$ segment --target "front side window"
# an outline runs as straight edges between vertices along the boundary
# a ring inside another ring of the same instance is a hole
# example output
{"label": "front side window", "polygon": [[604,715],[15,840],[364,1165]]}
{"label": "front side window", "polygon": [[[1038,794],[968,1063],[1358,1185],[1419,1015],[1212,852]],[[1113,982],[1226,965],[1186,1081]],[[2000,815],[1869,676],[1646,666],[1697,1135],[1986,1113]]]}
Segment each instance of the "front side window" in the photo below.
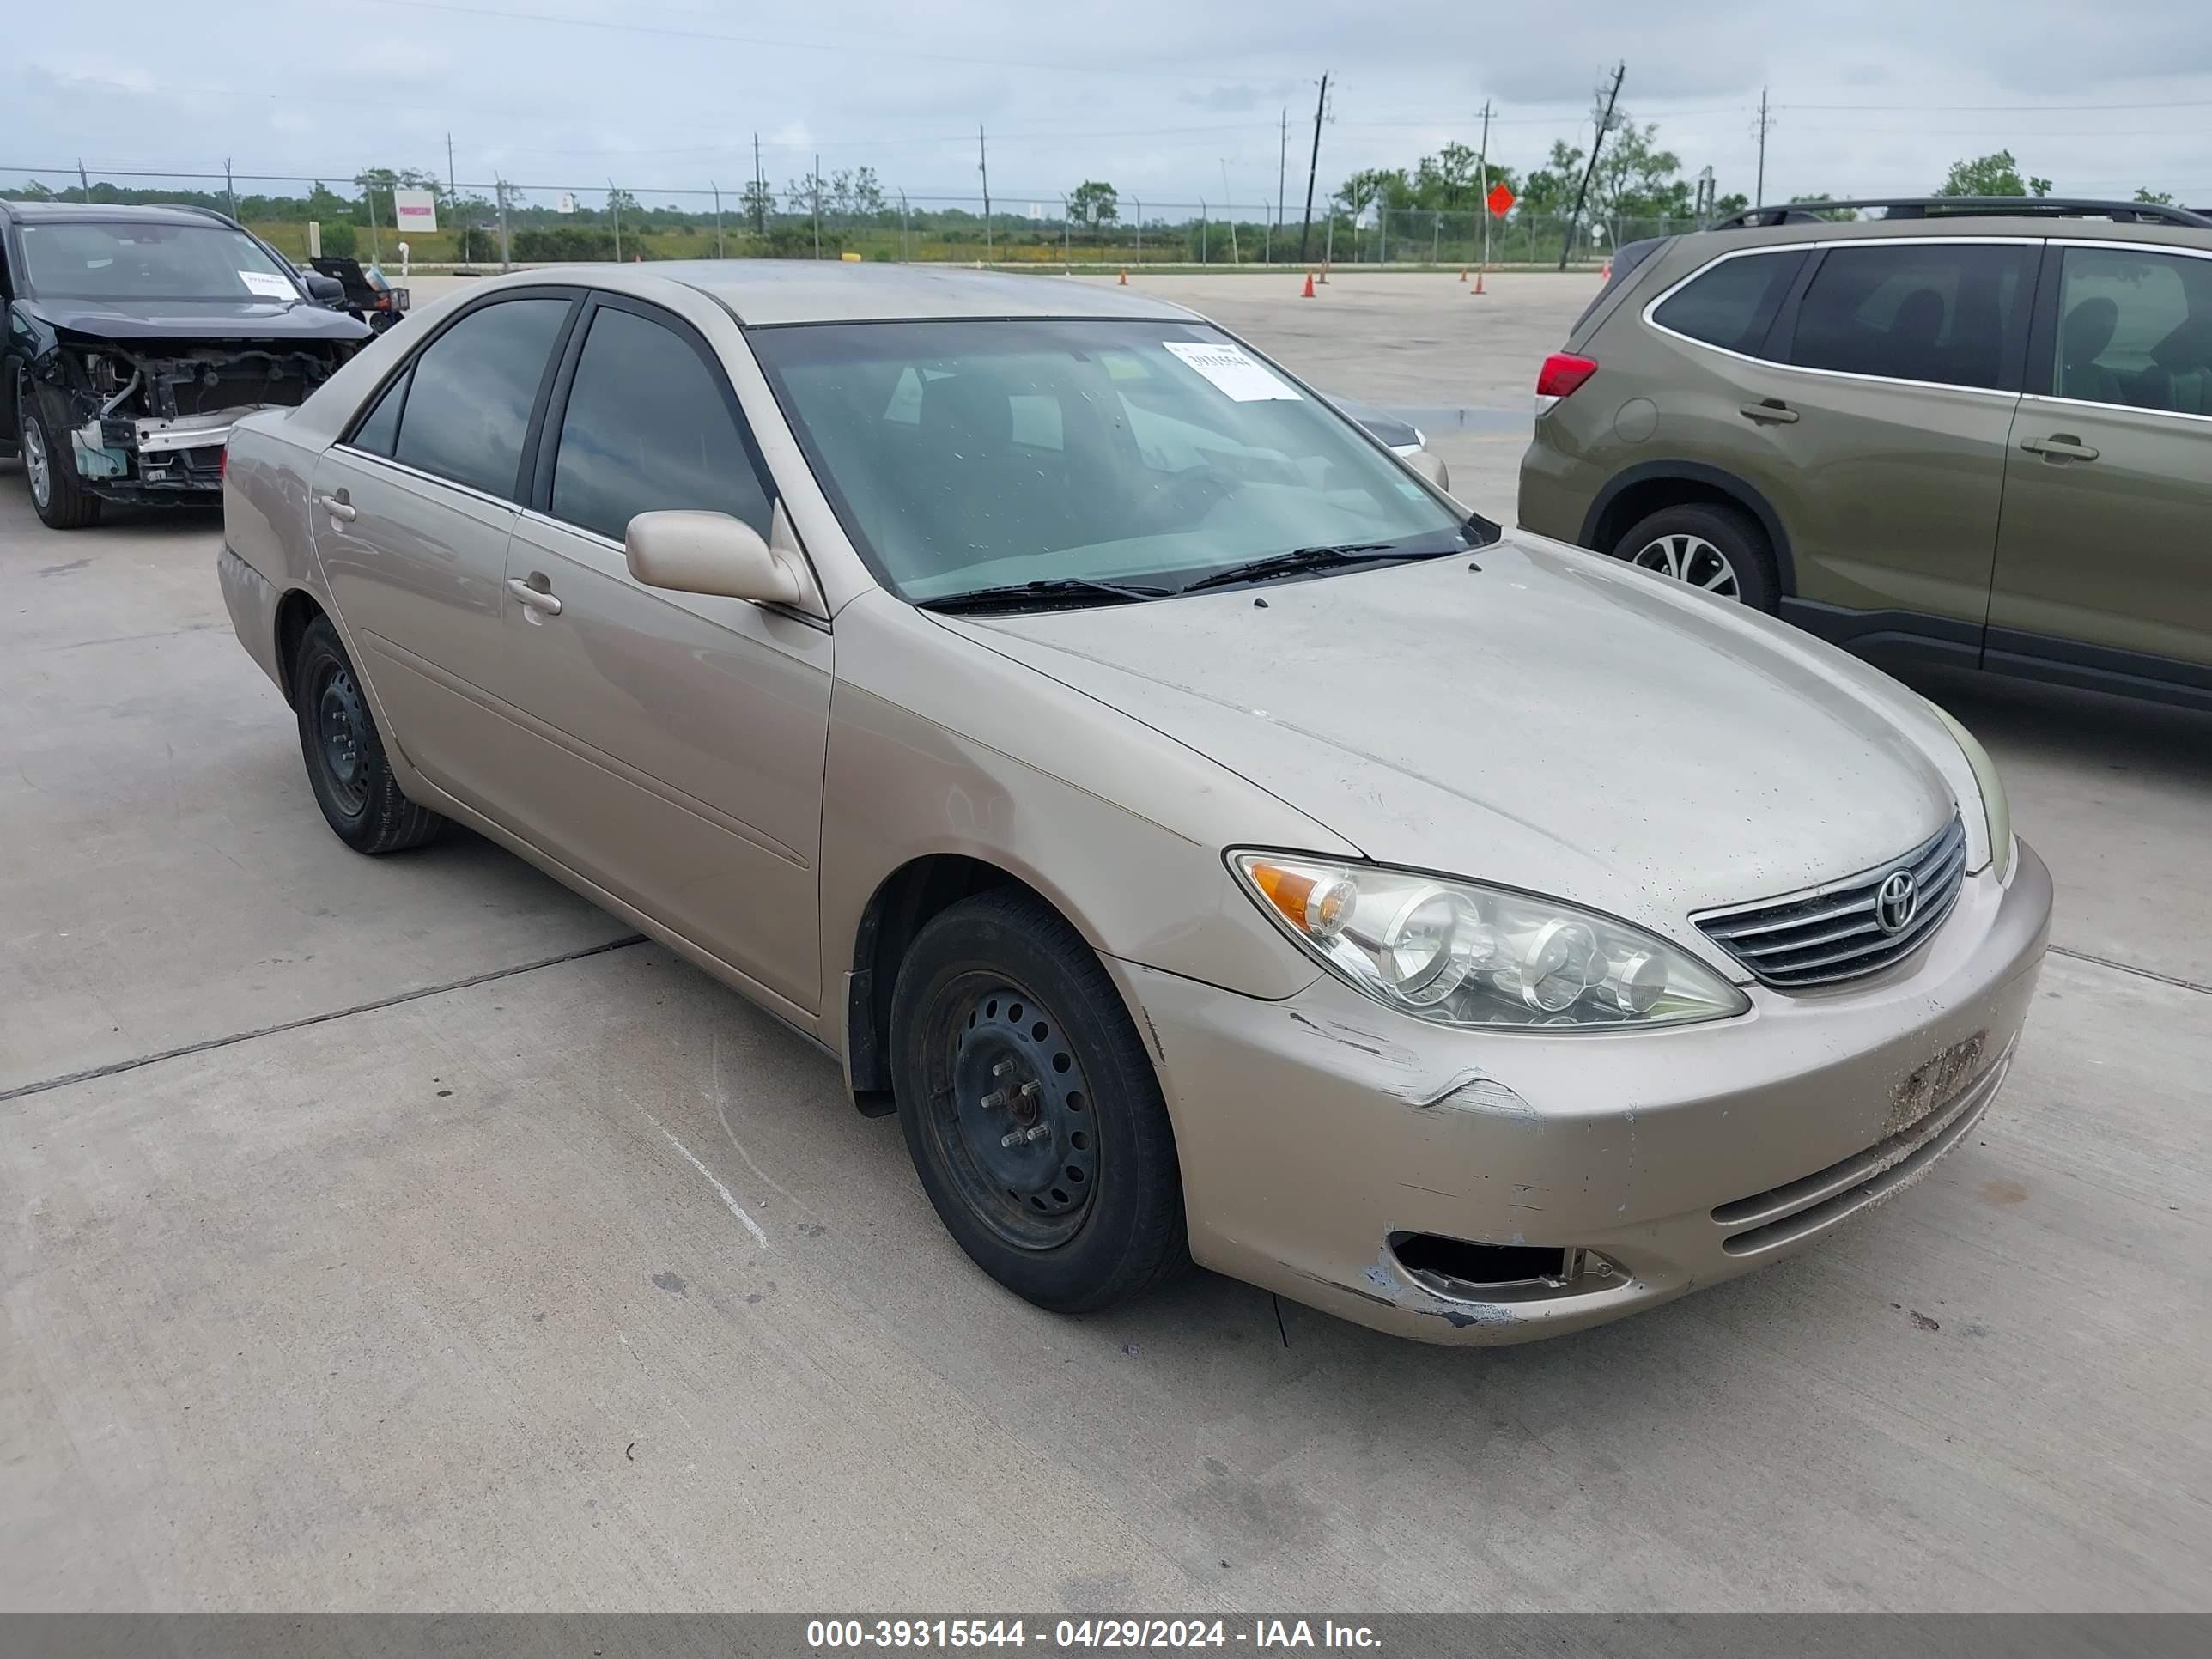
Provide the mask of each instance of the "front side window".
{"label": "front side window", "polygon": [[[501,496],[514,497],[521,454],[537,394],[571,301],[565,299],[527,298],[492,303],[460,319],[422,351],[412,368],[392,456],[404,465]],[[380,405],[369,425],[383,415]]]}
{"label": "front side window", "polygon": [[1331,406],[1312,398],[1215,329],[1179,321],[997,319],[826,325],[756,329],[748,336],[814,469],[880,580],[917,604],[1031,580],[1109,581],[1170,589],[1255,559],[1319,546],[1419,555],[1463,546],[1464,521]]}
{"label": "front side window", "polygon": [[33,295],[51,298],[157,301],[301,301],[302,291],[292,274],[252,238],[226,225],[160,222],[60,221],[20,226],[24,286]]}
{"label": "front side window", "polygon": [[2002,243],[1869,244],[1829,248],[1799,304],[1790,360],[1799,366],[1881,377],[1972,387],[1998,388],[2023,330],[2033,248]]}
{"label": "front side window", "polygon": [[556,518],[620,541],[632,516],[656,509],[718,510],[740,519],[766,537],[769,528],[769,503],[726,400],[720,372],[708,364],[687,340],[672,330],[623,309],[605,306],[594,314],[576,368],[562,422],[552,481],[550,511]]}
{"label": "front side window", "polygon": [[2212,416],[2212,260],[2146,251],[2073,247],[2063,252],[2057,337],[2050,391],[2062,398],[2170,412]]}
{"label": "front side window", "polygon": [[1746,355],[1756,355],[1805,256],[1800,251],[1739,255],[1714,264],[1661,303],[1651,314],[1655,324],[1702,343]]}

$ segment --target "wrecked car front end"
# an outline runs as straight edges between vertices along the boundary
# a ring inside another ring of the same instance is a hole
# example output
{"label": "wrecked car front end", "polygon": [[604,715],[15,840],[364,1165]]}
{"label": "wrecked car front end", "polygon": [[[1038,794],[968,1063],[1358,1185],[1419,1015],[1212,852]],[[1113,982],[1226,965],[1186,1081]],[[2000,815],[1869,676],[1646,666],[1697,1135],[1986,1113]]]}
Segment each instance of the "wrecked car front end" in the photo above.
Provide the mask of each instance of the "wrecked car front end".
{"label": "wrecked car front end", "polygon": [[26,395],[38,398],[49,431],[68,443],[76,474],[91,491],[106,500],[136,503],[211,500],[219,490],[223,448],[235,421],[264,409],[295,407],[326,380],[368,337],[297,340],[106,337],[76,328],[54,329],[50,345],[28,361]]}

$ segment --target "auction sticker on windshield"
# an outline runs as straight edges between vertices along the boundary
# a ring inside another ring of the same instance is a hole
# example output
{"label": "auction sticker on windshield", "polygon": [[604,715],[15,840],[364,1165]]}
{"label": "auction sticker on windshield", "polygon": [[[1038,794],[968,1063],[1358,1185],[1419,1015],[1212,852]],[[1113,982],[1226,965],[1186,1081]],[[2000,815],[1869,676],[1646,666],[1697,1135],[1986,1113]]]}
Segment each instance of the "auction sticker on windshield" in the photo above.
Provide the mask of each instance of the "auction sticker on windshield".
{"label": "auction sticker on windshield", "polygon": [[1271,400],[1302,400],[1301,394],[1242,350],[1229,344],[1170,341],[1163,343],[1166,349],[1200,374],[1232,400],[1242,402]]}
{"label": "auction sticker on windshield", "polygon": [[238,276],[249,292],[258,296],[283,299],[296,297],[289,284],[280,276],[270,273],[247,271],[239,271]]}

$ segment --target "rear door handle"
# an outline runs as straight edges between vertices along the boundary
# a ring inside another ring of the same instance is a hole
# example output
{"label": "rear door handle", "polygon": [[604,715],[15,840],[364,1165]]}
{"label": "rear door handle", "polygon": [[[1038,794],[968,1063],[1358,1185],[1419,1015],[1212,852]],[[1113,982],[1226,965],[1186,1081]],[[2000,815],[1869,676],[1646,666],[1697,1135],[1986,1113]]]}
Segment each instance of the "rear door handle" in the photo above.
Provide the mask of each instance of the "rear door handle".
{"label": "rear door handle", "polygon": [[358,510],[349,503],[342,491],[337,494],[318,496],[318,503],[333,520],[349,523],[355,521],[358,516]]}
{"label": "rear door handle", "polygon": [[2094,461],[2101,453],[2095,447],[2083,444],[2071,435],[2061,434],[2042,440],[2032,439],[2023,440],[2020,446],[2025,452],[2051,457],[2084,461]]}
{"label": "rear door handle", "polygon": [[547,616],[558,616],[562,611],[562,602],[550,592],[541,590],[520,579],[509,579],[507,583],[507,590],[516,599],[527,607]]}
{"label": "rear door handle", "polygon": [[1800,417],[1798,413],[1777,399],[1741,405],[1739,411],[1744,417],[1758,423],[1796,423]]}

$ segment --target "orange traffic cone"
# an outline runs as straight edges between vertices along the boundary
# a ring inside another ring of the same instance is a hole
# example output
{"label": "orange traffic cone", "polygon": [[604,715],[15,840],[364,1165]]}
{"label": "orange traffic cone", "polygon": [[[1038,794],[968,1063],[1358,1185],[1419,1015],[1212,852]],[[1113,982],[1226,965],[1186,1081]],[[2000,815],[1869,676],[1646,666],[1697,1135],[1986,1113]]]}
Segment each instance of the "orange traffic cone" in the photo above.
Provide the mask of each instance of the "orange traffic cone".
{"label": "orange traffic cone", "polygon": [[1306,273],[1306,281],[1305,292],[1297,296],[1302,300],[1310,300],[1314,297],[1313,284],[1313,274],[1310,270]]}
{"label": "orange traffic cone", "polygon": [[1128,286],[1128,281],[1125,266],[1120,270],[1119,280],[1117,285],[1121,286]]}
{"label": "orange traffic cone", "polygon": [[1483,272],[1478,268],[1471,293],[1476,295],[1482,295],[1485,292]]}
{"label": "orange traffic cone", "polygon": [[1458,278],[1459,282],[1463,284],[1468,281],[1468,268],[1462,267]]}
{"label": "orange traffic cone", "polygon": [[1612,275],[1612,262],[1609,257],[1604,262],[1600,274],[1602,280],[1609,280]]}

